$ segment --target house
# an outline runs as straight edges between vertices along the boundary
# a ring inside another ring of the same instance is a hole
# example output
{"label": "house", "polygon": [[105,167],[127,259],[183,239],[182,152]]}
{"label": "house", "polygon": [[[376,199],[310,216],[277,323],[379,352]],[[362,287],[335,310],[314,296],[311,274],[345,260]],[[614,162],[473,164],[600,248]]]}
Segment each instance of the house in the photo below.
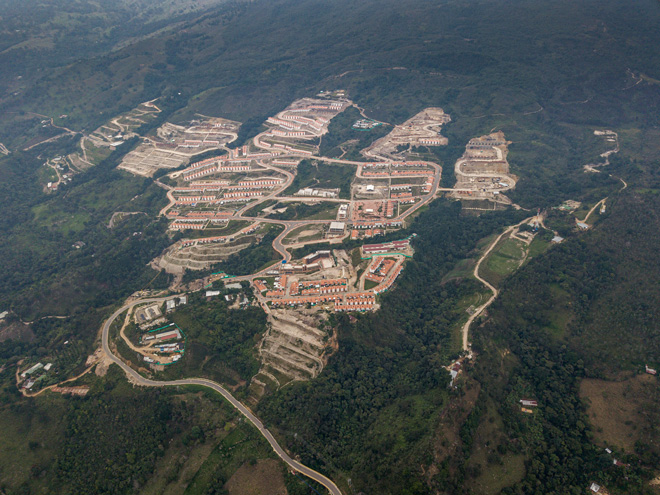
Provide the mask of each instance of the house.
{"label": "house", "polygon": [[523,405],[521,406],[536,407],[538,406],[538,404],[536,400],[525,399],[521,399],[520,402]]}
{"label": "house", "polygon": [[657,374],[657,370],[653,369],[648,367],[648,365],[645,365],[646,374],[647,373],[652,375],[656,375]]}

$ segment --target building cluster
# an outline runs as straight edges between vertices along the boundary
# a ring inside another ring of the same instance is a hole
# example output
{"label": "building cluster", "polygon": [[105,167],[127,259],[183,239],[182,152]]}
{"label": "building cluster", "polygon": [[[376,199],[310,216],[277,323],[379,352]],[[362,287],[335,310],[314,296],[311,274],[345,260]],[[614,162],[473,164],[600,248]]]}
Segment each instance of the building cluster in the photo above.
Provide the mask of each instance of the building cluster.
{"label": "building cluster", "polygon": [[238,236],[243,235],[248,235],[253,233],[259,228],[260,222],[256,222],[233,234],[224,236],[216,236],[194,239],[188,239],[181,242],[181,248],[189,247],[195,245],[200,245],[216,243],[224,243],[229,242]]}
{"label": "building cluster", "polygon": [[299,261],[281,264],[279,273],[284,274],[307,273],[315,271],[326,266],[332,266],[333,264],[331,253],[329,250],[324,250],[320,251],[317,251],[304,257]]}
{"label": "building cluster", "polygon": [[[312,150],[297,148],[288,144],[278,143],[269,143],[265,141],[260,141],[260,146],[267,148],[276,148],[273,152],[273,156],[275,156],[279,153],[283,153],[300,154],[307,156],[311,156],[314,154]],[[281,149],[283,151],[277,151]],[[265,135],[268,136],[268,134]]]}
{"label": "building cluster", "polygon": [[169,229],[174,231],[181,230],[203,230],[208,224],[209,220],[205,219],[183,219],[179,220],[176,220],[169,225]]}
{"label": "building cluster", "polygon": [[335,302],[342,299],[341,295],[328,294],[328,295],[297,297],[283,298],[271,300],[271,305],[274,307],[286,307],[284,306],[294,307],[308,304],[312,306],[323,303]]}
{"label": "building cluster", "polygon": [[370,119],[361,119],[357,121],[351,126],[355,129],[364,130],[372,129],[373,128],[381,125],[381,123]]}
{"label": "building cluster", "polygon": [[533,410],[528,408],[533,407],[537,407],[539,403],[535,400],[529,399],[522,399],[519,401],[521,405],[521,412],[528,414],[533,414]]}
{"label": "building cluster", "polygon": [[[383,229],[388,228],[400,228],[404,225],[402,221],[353,221],[353,228],[366,231],[370,229],[375,230]],[[401,204],[404,202],[400,202]]]}
{"label": "building cluster", "polygon": [[285,180],[281,178],[264,178],[260,179],[243,180],[235,184],[231,185],[229,181],[199,182],[193,185],[173,188],[173,193],[176,195],[200,192],[218,192],[223,190],[230,191],[240,191],[264,189],[271,189],[280,184]]}
{"label": "building cluster", "polygon": [[392,161],[388,162],[367,162],[362,165],[364,169],[371,168],[387,168],[391,167],[396,168],[407,168],[416,167],[418,168],[427,167],[427,163],[422,161]]}
{"label": "building cluster", "polygon": [[[367,201],[355,202],[352,212],[352,219],[354,228],[369,228],[378,227],[382,228],[388,224],[387,219],[394,217],[397,206],[398,198],[396,197],[397,193],[391,194],[395,200],[377,201]],[[404,198],[412,197],[409,192]]]}
{"label": "building cluster", "polygon": [[21,388],[28,390],[32,389],[34,385],[47,377],[47,373],[50,371],[54,364],[50,363],[45,364],[38,362],[20,374],[20,377],[23,381]]}
{"label": "building cluster", "polygon": [[338,301],[335,301],[335,311],[339,312],[348,311],[370,311],[375,309],[375,293],[371,292],[362,292],[358,293],[352,293],[348,294]]}
{"label": "building cluster", "polygon": [[154,365],[167,365],[175,363],[183,357],[185,350],[185,335],[180,327],[175,323],[170,323],[162,327],[150,331],[142,335],[140,339],[140,344],[146,346],[143,350],[149,354],[142,354],[144,361]]}
{"label": "building cluster", "polygon": [[468,142],[467,149],[486,149],[504,145],[507,143],[502,139],[495,138],[491,135],[481,137],[472,139]]}
{"label": "building cluster", "polygon": [[434,182],[432,177],[428,177],[422,187],[422,192],[425,193],[430,193],[432,190],[433,186],[433,182]]}
{"label": "building cluster", "polygon": [[375,294],[372,292],[359,292],[361,293],[333,294],[326,294],[314,296],[307,296],[276,299],[271,302],[273,307],[292,307],[304,305],[315,305],[325,303],[334,303],[334,311],[369,311],[375,309]]}
{"label": "building cluster", "polygon": [[[310,295],[321,295],[348,292],[347,279],[335,279],[333,280],[320,280],[308,282],[300,282],[295,286],[296,291],[305,296]],[[292,291],[294,288],[292,283],[292,285]],[[291,293],[289,294],[293,295],[295,294]]]}
{"label": "building cluster", "polygon": [[447,144],[446,143],[446,139],[434,138],[419,138],[419,143],[423,145],[435,146],[439,146]]}
{"label": "building cluster", "polygon": [[399,265],[386,275],[382,281],[377,286],[372,289],[375,294],[379,294],[389,289],[398,277],[402,270],[404,266]]}
{"label": "building cluster", "polygon": [[276,159],[275,159],[271,161],[273,165],[288,166],[298,166],[299,160]]}
{"label": "building cluster", "polygon": [[294,195],[297,196],[309,197],[332,198],[336,198],[339,193],[339,189],[320,189],[308,188],[304,188],[297,191]]}
{"label": "building cluster", "polygon": [[[403,264],[394,259],[384,256],[373,259],[365,279],[377,283],[373,289],[359,292],[352,292],[347,278],[311,280],[302,281],[295,279],[288,285],[287,274],[294,273],[291,266],[283,265],[271,291],[264,280],[253,280],[254,288],[269,298],[269,303],[274,307],[295,307],[303,305],[334,304],[334,311],[370,311],[376,309],[376,295],[389,289],[395,281],[403,269]],[[409,239],[400,240],[391,243],[367,246],[367,252],[380,254],[396,250],[400,251],[409,245]],[[331,256],[329,251],[322,251],[309,256],[306,261],[316,262],[321,257]],[[302,262],[299,266],[305,266]]]}
{"label": "building cluster", "polygon": [[377,257],[371,263],[368,269],[368,273],[365,275],[365,279],[373,282],[380,283],[384,281],[391,270],[396,264],[395,260],[389,258]]}
{"label": "building cluster", "polygon": [[167,327],[160,328],[149,332],[141,338],[141,344],[153,344],[158,345],[170,341],[178,340],[182,338],[182,335],[180,331],[175,325],[174,323],[170,323]]}
{"label": "building cluster", "polygon": [[[184,181],[189,182],[199,178],[218,173],[225,173],[248,172],[251,170],[251,161],[255,159],[274,157],[278,156],[281,152],[273,151],[274,152],[247,153],[242,156],[228,156],[211,158],[194,163],[182,171],[182,176]],[[293,148],[282,145],[283,149],[293,149]],[[303,151],[297,150],[296,151],[303,153]],[[234,153],[237,155],[241,153]]]}
{"label": "building cluster", "polygon": [[434,171],[426,169],[424,170],[401,170],[381,171],[363,170],[362,176],[367,177],[380,177],[387,178],[391,177],[410,176],[425,176],[434,175]]}
{"label": "building cluster", "polygon": [[408,250],[410,247],[410,238],[378,244],[366,244],[361,247],[363,258],[368,258],[377,255],[396,253],[399,253]]}
{"label": "building cluster", "polygon": [[234,214],[233,212],[229,211],[190,211],[182,214],[179,210],[169,210],[166,215],[167,219],[182,220],[197,220],[201,219],[210,220],[226,220]]}
{"label": "building cluster", "polygon": [[352,241],[360,238],[370,238],[374,236],[381,235],[385,235],[385,230],[380,228],[368,228],[364,230],[351,229],[351,235],[350,237]]}

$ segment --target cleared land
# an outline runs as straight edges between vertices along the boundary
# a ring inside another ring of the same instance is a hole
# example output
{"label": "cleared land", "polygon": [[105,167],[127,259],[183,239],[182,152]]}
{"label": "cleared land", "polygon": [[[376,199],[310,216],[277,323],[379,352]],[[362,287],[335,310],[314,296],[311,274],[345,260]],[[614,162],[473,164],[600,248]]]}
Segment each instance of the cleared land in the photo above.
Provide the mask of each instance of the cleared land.
{"label": "cleared land", "polygon": [[145,137],[145,141],[139,145],[125,156],[118,168],[142,176],[151,177],[159,169],[174,169],[186,163],[195,155],[214,149],[219,149],[236,139],[240,123],[218,118],[200,117],[184,125],[177,125],[167,122],[158,128],[155,134]]}
{"label": "cleared land", "polygon": [[510,200],[502,193],[516,187],[516,178],[509,173],[509,164],[507,160],[508,148],[508,143],[505,139],[504,133],[498,132],[470,140],[463,155],[455,164],[456,183],[454,187],[453,196],[458,199],[469,200],[477,200],[486,199],[500,203],[511,204]]}
{"label": "cleared land", "polygon": [[617,382],[594,379],[583,379],[580,385],[580,395],[586,404],[590,422],[595,426],[594,435],[597,441],[603,445],[623,449],[629,452],[634,452],[636,442],[640,440],[653,441],[654,436],[647,436],[651,430],[658,426],[654,422],[653,418],[648,415],[646,406],[649,402],[659,400],[658,381],[657,377],[644,374]]}
{"label": "cleared land", "polygon": [[440,135],[441,127],[452,120],[441,108],[431,107],[420,112],[402,124],[395,127],[388,135],[379,139],[363,152],[368,157],[383,157],[387,159],[401,159],[403,152],[407,151],[413,146],[440,146],[448,144],[447,138]]}

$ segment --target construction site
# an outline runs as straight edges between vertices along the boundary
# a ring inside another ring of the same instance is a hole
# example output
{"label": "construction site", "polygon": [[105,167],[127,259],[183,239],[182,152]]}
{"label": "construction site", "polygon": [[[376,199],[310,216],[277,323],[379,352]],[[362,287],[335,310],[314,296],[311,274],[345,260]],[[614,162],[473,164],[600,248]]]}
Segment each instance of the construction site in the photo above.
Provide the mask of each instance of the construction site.
{"label": "construction site", "polygon": [[259,372],[251,381],[250,390],[252,400],[257,400],[268,390],[274,390],[291,381],[312,379],[322,371],[327,355],[336,349],[336,336],[328,333],[323,324],[330,312],[359,312],[374,311],[379,308],[377,296],[391,287],[401,272],[406,259],[414,254],[408,238],[390,243],[365,245],[359,251],[360,257],[357,265],[353,264],[354,257],[342,249],[317,251],[297,260],[275,266],[266,272],[264,277],[255,277],[252,282],[256,299],[268,313],[269,328],[257,348],[262,365]]}
{"label": "construction site", "polygon": [[311,156],[318,151],[317,139],[327,132],[330,120],[352,104],[349,100],[342,99],[336,100],[304,98],[295,101],[284,110],[273,117],[269,117],[265,124],[269,129],[255,138],[255,144],[261,149],[271,149],[297,153]]}
{"label": "construction site", "polygon": [[504,133],[500,131],[470,140],[462,157],[456,162],[455,167],[456,182],[452,196],[458,199],[467,200],[488,200],[498,203],[511,204],[511,200],[503,193],[516,187],[517,178],[509,172],[509,164],[507,160],[508,148],[509,143],[505,139]]}
{"label": "construction site", "polygon": [[82,172],[98,164],[120,145],[129,139],[138,136],[136,132],[141,126],[154,120],[160,111],[154,100],[142,103],[133,109],[109,120],[89,134],[82,137],[79,142],[77,151],[66,156],[65,162],[73,172]]}
{"label": "construction site", "polygon": [[[427,109],[400,126],[378,144],[393,156],[365,163],[317,157],[319,141],[332,118],[353,104],[347,98],[332,99],[328,97],[299,99],[265,122],[266,130],[242,146],[194,162],[192,155],[209,146],[223,147],[240,125],[221,119],[201,119],[184,126],[165,124],[149,135],[137,149],[127,155],[120,168],[148,177],[160,168],[178,168],[156,183],[167,190],[168,203],[159,213],[169,220],[168,229],[178,240],[150,263],[155,268],[176,275],[173,287],[178,287],[186,270],[204,270],[260,243],[272,229],[280,230],[271,246],[283,259],[274,259],[248,275],[234,276],[221,273],[206,277],[196,288],[225,278],[225,284],[246,281],[253,287],[254,301],[244,303],[260,305],[268,316],[268,327],[256,350],[262,365],[259,372],[251,381],[249,400],[257,400],[267,390],[276,389],[291,381],[312,379],[320,373],[328,356],[337,347],[336,339],[323,324],[331,312],[373,312],[380,307],[379,295],[392,288],[413,253],[410,237],[350,249],[325,247],[297,259],[291,251],[315,243],[341,244],[345,240],[364,240],[385,235],[403,227],[405,218],[434,197],[441,177],[441,167],[434,163],[395,157],[404,142],[411,146],[446,145],[446,139],[439,135],[440,127],[451,119],[438,108]],[[160,303],[136,307],[132,324],[137,328],[126,341],[153,369],[162,369],[180,359],[185,349],[185,333],[168,319],[167,313],[173,309]],[[343,182],[349,174],[337,174],[320,184],[301,182],[299,187],[286,192],[296,177],[298,163],[307,156],[341,167],[352,167],[350,183]],[[340,198],[344,190],[349,198]]]}
{"label": "construction site", "polygon": [[394,160],[402,159],[405,153],[411,150],[412,146],[445,146],[448,142],[447,138],[441,135],[441,127],[452,120],[441,108],[431,107],[423,110],[402,124],[396,126],[389,134],[375,142],[362,152],[366,156]]}
{"label": "construction site", "polygon": [[174,169],[186,163],[195,155],[214,149],[222,149],[227,144],[236,139],[240,123],[220,118],[214,118],[200,116],[185,125],[177,125],[167,122],[143,138],[143,142],[125,156],[118,168],[140,176],[151,177],[159,169]]}
{"label": "construction site", "polygon": [[120,337],[128,347],[138,355],[140,360],[154,370],[163,370],[165,366],[173,365],[184,356],[186,345],[186,336],[183,330],[175,323],[169,321],[167,314],[172,312],[178,307],[186,305],[188,301],[186,296],[179,296],[157,303],[148,303],[134,308],[133,316],[129,313],[120,331]]}
{"label": "construction site", "polygon": [[159,257],[152,261],[152,265],[157,269],[163,269],[170,274],[181,275],[186,270],[202,270],[222,261],[254,244],[259,243],[269,228],[267,225],[256,222],[232,234],[220,235],[181,240],[172,245]]}

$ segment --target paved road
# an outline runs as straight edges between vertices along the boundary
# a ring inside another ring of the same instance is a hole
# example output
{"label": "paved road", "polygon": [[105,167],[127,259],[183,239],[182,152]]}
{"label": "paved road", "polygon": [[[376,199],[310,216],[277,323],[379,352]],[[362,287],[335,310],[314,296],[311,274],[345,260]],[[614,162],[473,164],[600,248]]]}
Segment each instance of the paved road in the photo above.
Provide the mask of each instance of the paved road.
{"label": "paved road", "polygon": [[316,481],[327,488],[332,495],[343,495],[338,487],[327,477],[291,458],[278,443],[270,432],[256,416],[240,402],[233,397],[230,392],[217,383],[203,378],[193,378],[170,381],[161,381],[151,380],[143,377],[111,352],[109,345],[109,330],[111,325],[117,317],[125,311],[139,304],[155,302],[162,302],[172,296],[167,297],[144,299],[127,304],[113,313],[104,323],[102,329],[102,347],[107,356],[125,372],[136,383],[143,386],[158,387],[190,385],[206,386],[221,394],[225,399],[258,429],[261,434],[269,443],[277,455],[294,470]]}

